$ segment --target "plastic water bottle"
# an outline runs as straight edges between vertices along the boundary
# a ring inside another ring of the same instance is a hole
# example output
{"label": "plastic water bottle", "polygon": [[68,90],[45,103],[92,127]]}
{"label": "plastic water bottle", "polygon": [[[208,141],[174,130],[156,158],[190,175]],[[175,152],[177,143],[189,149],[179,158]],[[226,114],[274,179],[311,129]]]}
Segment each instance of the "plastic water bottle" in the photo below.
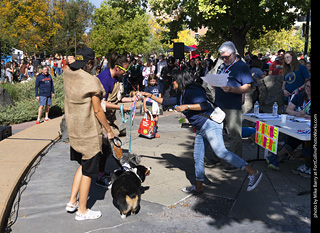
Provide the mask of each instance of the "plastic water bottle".
{"label": "plastic water bottle", "polygon": [[278,114],[278,106],[277,102],[274,102],[273,107],[272,115],[275,116],[279,115]]}
{"label": "plastic water bottle", "polygon": [[259,114],[259,104],[257,100],[254,105],[254,114],[257,115]]}

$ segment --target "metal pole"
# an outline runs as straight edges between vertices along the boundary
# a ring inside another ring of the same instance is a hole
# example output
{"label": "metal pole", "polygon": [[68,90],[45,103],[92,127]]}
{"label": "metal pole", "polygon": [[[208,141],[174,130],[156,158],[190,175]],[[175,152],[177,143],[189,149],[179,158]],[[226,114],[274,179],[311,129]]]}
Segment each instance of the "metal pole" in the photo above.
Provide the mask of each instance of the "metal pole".
{"label": "metal pole", "polygon": [[[1,64],[2,51],[1,48],[1,39],[0,41],[0,64]],[[2,68],[0,65],[0,81],[2,82]]]}
{"label": "metal pole", "polygon": [[310,9],[307,14],[306,21],[306,27],[305,40],[304,55],[305,60],[307,58],[308,48],[309,33],[309,29],[310,13]]}
{"label": "metal pole", "polygon": [[[1,47],[1,39],[0,41],[0,64],[1,64],[2,50]],[[3,78],[2,80],[2,69],[1,65],[0,66],[0,80],[2,83]],[[4,82],[2,84],[4,89]],[[4,67],[3,68],[4,70]]]}
{"label": "metal pole", "polygon": [[68,29],[67,31],[67,35],[66,33],[67,39],[67,43],[66,56],[67,57],[66,64],[68,65],[69,64],[68,61],[68,54],[69,42],[70,34]]}
{"label": "metal pole", "polygon": [[74,31],[75,41],[75,57],[76,55],[76,31]]}

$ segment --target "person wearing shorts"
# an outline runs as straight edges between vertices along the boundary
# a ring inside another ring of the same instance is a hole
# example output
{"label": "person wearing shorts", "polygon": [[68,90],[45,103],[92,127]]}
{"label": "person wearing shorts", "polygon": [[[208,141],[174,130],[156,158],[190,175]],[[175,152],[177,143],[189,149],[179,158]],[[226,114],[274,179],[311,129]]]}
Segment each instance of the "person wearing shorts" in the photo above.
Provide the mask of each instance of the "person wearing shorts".
{"label": "person wearing shorts", "polygon": [[78,50],[74,62],[69,59],[69,63],[64,72],[65,113],[66,124],[68,129],[68,134],[71,148],[70,151],[70,160],[78,162],[79,166],[74,176],[71,191],[70,198],[65,208],[68,213],[75,213],[75,220],[81,220],[96,219],[101,217],[101,212],[87,208],[87,202],[92,179],[98,175],[99,169],[99,164],[102,153],[103,143],[103,137],[111,140],[114,136],[101,105],[101,100],[106,93],[99,79],[91,74],[92,69],[94,66],[95,52],[90,48],[84,47]]}
{"label": "person wearing shorts", "polygon": [[98,174],[99,170],[99,163],[101,155],[101,152],[99,152],[90,159],[84,160],[83,158],[83,154],[80,153],[73,149],[71,145],[70,147],[70,160],[73,161],[77,161],[80,166],[82,166],[82,174],[91,178],[95,178]]}
{"label": "person wearing shorts", "polygon": [[49,120],[49,111],[50,107],[52,104],[52,97],[53,99],[55,95],[54,92],[54,87],[51,75],[48,72],[48,67],[43,67],[42,72],[36,79],[35,88],[36,99],[40,102],[40,105],[38,111],[38,115],[37,119],[36,124],[40,124],[41,117],[43,109],[44,107],[45,109],[45,118],[44,120],[45,122]]}

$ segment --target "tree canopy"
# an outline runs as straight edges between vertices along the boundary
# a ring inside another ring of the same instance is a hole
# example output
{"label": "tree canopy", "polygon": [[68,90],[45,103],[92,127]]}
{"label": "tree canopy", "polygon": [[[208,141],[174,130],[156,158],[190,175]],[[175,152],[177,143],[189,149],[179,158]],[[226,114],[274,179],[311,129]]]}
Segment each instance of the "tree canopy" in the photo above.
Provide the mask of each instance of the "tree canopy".
{"label": "tree canopy", "polygon": [[150,23],[152,22],[150,16],[145,13],[146,5],[146,1],[141,1],[137,0],[128,2],[123,0],[120,1],[110,0],[102,3],[99,9],[96,9],[92,21],[92,28],[90,32],[90,41],[89,45],[95,50],[97,56],[104,56],[116,51],[120,53],[130,52],[136,54],[150,51],[159,45],[158,40],[151,31]]}
{"label": "tree canopy", "polygon": [[12,42],[16,47],[25,51],[33,51],[40,47],[47,45],[49,39],[55,32],[50,28],[56,28],[59,26],[54,24],[50,18],[50,9],[45,1],[37,0],[24,0],[18,1],[2,0],[0,4],[1,6],[1,12],[0,21],[2,22],[0,26],[1,32],[6,38],[10,38]]}
{"label": "tree canopy", "polygon": [[[113,51],[139,53],[150,53],[154,51],[162,52],[166,50],[171,43],[184,34],[184,41],[188,35],[187,29],[195,31],[203,26],[208,28],[207,33],[199,39],[199,49],[216,50],[219,45],[226,40],[230,40],[234,42],[239,52],[243,54],[245,46],[253,48],[260,44],[265,47],[271,40],[260,40],[268,33],[282,33],[282,35],[291,30],[292,26],[298,15],[305,15],[310,9],[311,0],[129,0],[105,0],[97,10],[88,0],[0,0],[1,9],[0,20],[0,38],[2,51],[9,54],[12,46],[29,54],[40,53],[55,54],[53,53],[73,54],[75,43],[78,49],[83,44],[88,45],[95,49],[98,56],[107,54]],[[290,47],[301,47],[300,43],[289,43]],[[192,41],[192,37],[187,39]]]}
{"label": "tree canopy", "polygon": [[[59,0],[53,2],[54,12],[54,17],[53,19],[56,24],[59,25],[58,29],[55,34],[50,41],[52,48],[55,52],[71,54],[74,54],[75,41],[78,48],[82,46],[81,43],[85,44],[88,39],[84,36],[91,25],[91,20],[94,9],[94,5],[87,0]],[[76,36],[76,42],[75,39],[75,34]]]}
{"label": "tree canopy", "polygon": [[244,54],[244,48],[247,43],[246,38],[248,33],[250,33],[250,38],[256,39],[263,35],[268,31],[273,30],[279,31],[282,29],[290,29],[298,15],[300,11],[305,11],[310,9],[311,0],[223,0],[169,0],[149,0],[150,8],[156,16],[172,19],[164,25],[170,29],[168,34],[170,39],[177,38],[177,31],[181,31],[183,25],[187,25],[190,29],[195,30],[204,26],[208,27],[207,37],[206,42],[211,41],[211,47],[215,47],[228,39],[234,42],[240,54]]}
{"label": "tree canopy", "polygon": [[90,21],[94,6],[87,0],[48,0],[44,1],[40,0],[1,0],[0,5],[1,9],[0,20],[0,25],[2,46],[6,45],[8,48],[8,41],[10,47],[15,47],[28,53],[43,53],[43,51],[47,51],[49,53],[63,53],[74,48],[74,39],[65,37],[69,29],[71,36],[75,30],[76,32],[77,38],[81,38],[85,31],[90,25]]}

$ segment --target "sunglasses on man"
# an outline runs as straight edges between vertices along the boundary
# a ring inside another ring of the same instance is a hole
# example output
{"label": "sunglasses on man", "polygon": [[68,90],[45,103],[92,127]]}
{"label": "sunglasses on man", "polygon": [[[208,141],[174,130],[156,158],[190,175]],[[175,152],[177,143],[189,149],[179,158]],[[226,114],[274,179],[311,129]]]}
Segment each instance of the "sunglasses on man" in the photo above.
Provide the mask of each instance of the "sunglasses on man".
{"label": "sunglasses on man", "polygon": [[127,73],[130,67],[129,65],[127,69],[126,69],[119,65],[115,65],[122,70],[126,73]]}
{"label": "sunglasses on man", "polygon": [[232,54],[228,55],[230,56],[221,56],[219,57],[223,60],[229,60],[229,58],[230,58]]}

